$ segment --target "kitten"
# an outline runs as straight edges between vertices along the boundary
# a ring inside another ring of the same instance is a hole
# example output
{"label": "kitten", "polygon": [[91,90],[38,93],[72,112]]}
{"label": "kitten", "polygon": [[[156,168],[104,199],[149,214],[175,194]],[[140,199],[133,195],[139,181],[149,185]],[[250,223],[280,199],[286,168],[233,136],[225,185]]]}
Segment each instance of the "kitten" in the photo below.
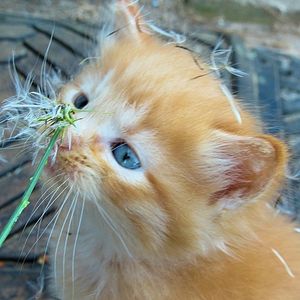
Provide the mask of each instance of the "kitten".
{"label": "kitten", "polygon": [[286,147],[275,138],[263,134],[257,120],[240,108],[242,123],[238,122],[218,82],[206,67],[201,71],[188,52],[171,44],[164,44],[152,35],[139,16],[139,7],[124,0],[115,4],[116,32],[102,40],[100,57],[89,62],[75,79],[61,88],[59,98],[63,103],[72,103],[78,109],[76,127],[69,128],[60,146],[55,165],[47,170],[48,176],[56,176],[60,199],[52,237],[51,254],[54,290],[60,299],[131,299],[175,300],[190,299],[253,299],[292,300],[300,299],[300,239],[290,223],[271,209],[269,204],[276,200],[283,181],[287,160]]}

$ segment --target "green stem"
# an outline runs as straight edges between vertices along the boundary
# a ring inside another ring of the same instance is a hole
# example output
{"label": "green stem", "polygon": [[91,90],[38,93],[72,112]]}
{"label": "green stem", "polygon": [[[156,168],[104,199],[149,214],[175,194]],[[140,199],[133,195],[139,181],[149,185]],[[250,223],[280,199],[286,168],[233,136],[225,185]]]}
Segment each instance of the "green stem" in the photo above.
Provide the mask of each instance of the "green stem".
{"label": "green stem", "polygon": [[21,201],[8,221],[0,235],[0,249],[4,242],[10,233],[13,227],[17,221],[19,217],[23,211],[29,204],[29,199],[36,185],[43,170],[47,163],[48,159],[55,144],[63,129],[62,127],[58,127],[55,131],[43,156],[40,161],[38,166],[34,174],[31,178],[27,188],[23,196]]}

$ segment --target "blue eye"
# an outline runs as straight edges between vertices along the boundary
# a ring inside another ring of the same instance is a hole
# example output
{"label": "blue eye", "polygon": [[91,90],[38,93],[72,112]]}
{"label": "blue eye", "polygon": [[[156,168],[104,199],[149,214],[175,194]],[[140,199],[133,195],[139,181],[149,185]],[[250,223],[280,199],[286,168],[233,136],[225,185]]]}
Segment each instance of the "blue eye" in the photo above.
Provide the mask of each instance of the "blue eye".
{"label": "blue eye", "polygon": [[128,144],[124,143],[118,143],[113,145],[112,149],[112,153],[114,157],[118,164],[124,168],[133,170],[141,167],[141,163],[136,153],[130,148]]}

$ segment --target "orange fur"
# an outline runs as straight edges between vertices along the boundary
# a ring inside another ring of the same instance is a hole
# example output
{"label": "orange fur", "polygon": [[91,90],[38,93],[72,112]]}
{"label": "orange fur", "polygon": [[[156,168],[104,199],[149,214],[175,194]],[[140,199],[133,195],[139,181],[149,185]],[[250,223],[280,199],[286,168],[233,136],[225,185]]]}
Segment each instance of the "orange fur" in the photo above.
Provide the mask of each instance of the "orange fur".
{"label": "orange fur", "polygon": [[[238,123],[216,79],[211,74],[191,81],[195,76],[208,73],[208,66],[201,71],[188,53],[170,44],[166,45],[140,30],[137,21],[109,38],[108,45],[104,45],[99,60],[85,67],[75,79],[61,88],[60,97],[61,101],[70,102],[78,92],[84,92],[89,98],[89,112],[78,113],[77,128],[69,129],[73,139],[72,149],[60,151],[53,172],[65,174],[71,191],[59,215],[52,241],[52,257],[57,294],[64,299],[153,299],[157,300],[208,299],[249,299],[295,300],[300,298],[300,237],[293,231],[293,225],[266,205],[275,201],[283,182],[287,158],[285,146],[275,138],[262,134],[259,124],[250,114],[240,108],[242,124]],[[127,141],[136,151],[142,163],[142,170],[124,170],[113,161],[110,152],[110,142],[120,138]],[[69,209],[75,200],[76,205],[70,227],[71,235],[66,230],[72,213]],[[286,260],[289,271],[275,254],[274,250]],[[79,229],[80,211],[85,202],[82,220]],[[131,7],[126,13],[139,12]],[[126,9],[126,1],[118,1]],[[80,231],[76,245],[76,231]],[[113,224],[106,218],[103,208]],[[65,200],[68,188],[61,200]]]}

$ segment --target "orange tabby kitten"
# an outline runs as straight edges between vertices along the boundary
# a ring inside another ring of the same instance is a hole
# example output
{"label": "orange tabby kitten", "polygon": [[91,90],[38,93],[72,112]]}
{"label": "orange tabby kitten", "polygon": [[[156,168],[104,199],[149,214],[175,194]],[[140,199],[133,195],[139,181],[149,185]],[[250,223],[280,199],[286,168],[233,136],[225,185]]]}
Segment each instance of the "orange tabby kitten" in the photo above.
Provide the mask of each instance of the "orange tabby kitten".
{"label": "orange tabby kitten", "polygon": [[51,256],[53,267],[53,284],[60,299],[132,300],[233,299],[293,300],[300,299],[300,237],[294,232],[293,225],[275,212],[269,206],[277,197],[283,181],[287,160],[286,148],[279,140],[263,134],[254,117],[240,109],[242,123],[238,122],[227,99],[213,75],[209,75],[190,80],[199,75],[209,73],[209,69],[200,70],[188,53],[172,44],[164,44],[151,35],[139,16],[137,7],[125,0],[116,2],[117,32],[103,39],[99,57],[84,68],[78,76],[60,90],[60,100],[65,103],[73,103],[78,110],[76,128],[69,128],[70,150],[67,136],[61,144],[56,163],[48,172],[51,176],[58,175],[60,199],[52,242]]}

